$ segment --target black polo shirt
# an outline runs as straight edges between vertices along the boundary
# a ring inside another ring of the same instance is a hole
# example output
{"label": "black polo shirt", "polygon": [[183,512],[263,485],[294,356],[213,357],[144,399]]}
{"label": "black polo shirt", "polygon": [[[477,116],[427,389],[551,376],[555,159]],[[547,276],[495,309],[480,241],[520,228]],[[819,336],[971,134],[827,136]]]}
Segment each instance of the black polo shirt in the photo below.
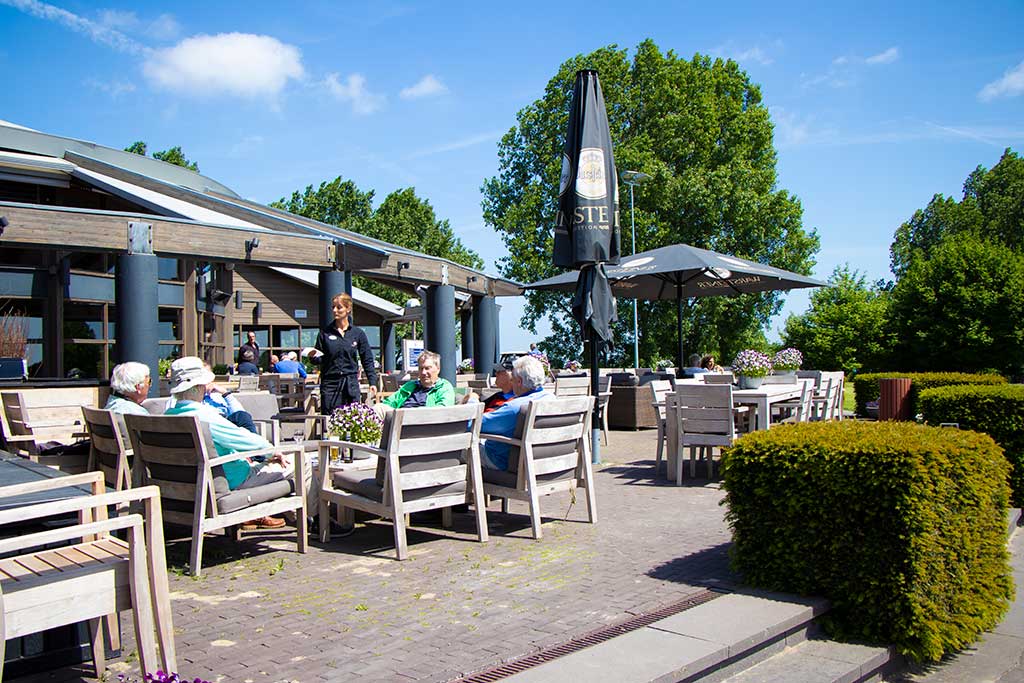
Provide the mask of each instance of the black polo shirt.
{"label": "black polo shirt", "polygon": [[372,351],[365,333],[358,327],[352,325],[342,334],[333,324],[320,330],[314,347],[325,355],[318,358],[321,369],[321,380],[339,379],[345,376],[358,375],[360,361],[361,362],[369,384],[376,387],[377,378]]}

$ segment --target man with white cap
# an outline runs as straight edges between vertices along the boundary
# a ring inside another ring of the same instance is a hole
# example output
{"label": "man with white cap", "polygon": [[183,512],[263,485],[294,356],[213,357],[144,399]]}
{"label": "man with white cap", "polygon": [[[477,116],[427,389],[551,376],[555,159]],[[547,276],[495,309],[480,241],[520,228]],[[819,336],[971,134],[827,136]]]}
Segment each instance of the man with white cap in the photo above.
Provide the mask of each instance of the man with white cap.
{"label": "man with white cap", "polygon": [[[227,419],[214,407],[204,403],[208,384],[213,383],[215,376],[198,357],[184,357],[174,361],[171,366],[171,392],[176,404],[166,411],[166,415],[195,415],[203,422],[209,425],[212,438],[218,455],[225,455],[241,451],[273,448],[272,444],[261,436],[236,425]],[[255,487],[293,476],[290,465],[286,463],[280,454],[276,454],[262,463],[256,464],[243,460],[228,462],[222,466],[230,490]],[[285,525],[284,520],[276,517],[264,517],[249,523],[242,528],[275,528]]]}

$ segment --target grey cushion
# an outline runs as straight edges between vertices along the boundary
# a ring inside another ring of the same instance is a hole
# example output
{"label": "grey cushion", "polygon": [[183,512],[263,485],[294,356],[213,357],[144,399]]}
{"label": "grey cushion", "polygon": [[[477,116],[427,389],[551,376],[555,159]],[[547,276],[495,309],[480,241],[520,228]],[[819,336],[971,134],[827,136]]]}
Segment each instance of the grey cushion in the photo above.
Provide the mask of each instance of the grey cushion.
{"label": "grey cushion", "polygon": [[[369,499],[379,502],[383,501],[383,486],[376,483],[375,477],[369,476],[364,470],[334,471],[332,479],[335,488],[355,493]],[[404,502],[416,501],[435,496],[465,493],[466,489],[466,482],[457,482],[450,484],[403,491],[402,495]]]}
{"label": "grey cushion", "polygon": [[232,512],[261,503],[277,499],[291,494],[294,488],[294,482],[290,479],[285,479],[260,486],[235,490],[223,495],[217,495],[217,508],[220,515]]}

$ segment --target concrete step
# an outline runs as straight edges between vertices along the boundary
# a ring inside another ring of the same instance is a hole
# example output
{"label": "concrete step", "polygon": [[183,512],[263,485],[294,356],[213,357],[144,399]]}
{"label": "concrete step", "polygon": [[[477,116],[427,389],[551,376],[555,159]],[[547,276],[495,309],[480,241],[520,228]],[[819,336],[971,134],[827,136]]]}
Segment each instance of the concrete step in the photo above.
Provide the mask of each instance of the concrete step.
{"label": "concrete step", "polygon": [[892,654],[888,648],[839,643],[822,639],[810,639],[793,646],[725,679],[723,683],[857,683],[880,680],[882,672],[892,659]]}
{"label": "concrete step", "polygon": [[710,680],[734,673],[734,666],[747,667],[792,645],[805,640],[815,618],[828,610],[826,600],[752,591],[747,593],[731,593],[650,625],[516,674],[504,680],[520,683],[583,680],[593,683],[648,683],[652,681],[675,681]]}

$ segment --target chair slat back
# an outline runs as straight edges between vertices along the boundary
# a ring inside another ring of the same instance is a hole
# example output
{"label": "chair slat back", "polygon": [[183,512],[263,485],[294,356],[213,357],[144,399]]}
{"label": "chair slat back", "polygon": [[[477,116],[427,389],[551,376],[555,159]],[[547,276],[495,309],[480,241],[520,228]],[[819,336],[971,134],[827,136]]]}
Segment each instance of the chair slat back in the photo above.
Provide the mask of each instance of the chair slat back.
{"label": "chair slat back", "polygon": [[585,396],[590,394],[590,383],[591,381],[589,377],[570,377],[558,376],[555,381],[555,396],[560,397]]}
{"label": "chair slat back", "polygon": [[90,453],[87,467],[87,471],[102,471],[107,485],[119,491],[131,487],[130,464],[128,453],[129,443],[122,416],[107,410],[82,406],[83,418],[90,437]]}

